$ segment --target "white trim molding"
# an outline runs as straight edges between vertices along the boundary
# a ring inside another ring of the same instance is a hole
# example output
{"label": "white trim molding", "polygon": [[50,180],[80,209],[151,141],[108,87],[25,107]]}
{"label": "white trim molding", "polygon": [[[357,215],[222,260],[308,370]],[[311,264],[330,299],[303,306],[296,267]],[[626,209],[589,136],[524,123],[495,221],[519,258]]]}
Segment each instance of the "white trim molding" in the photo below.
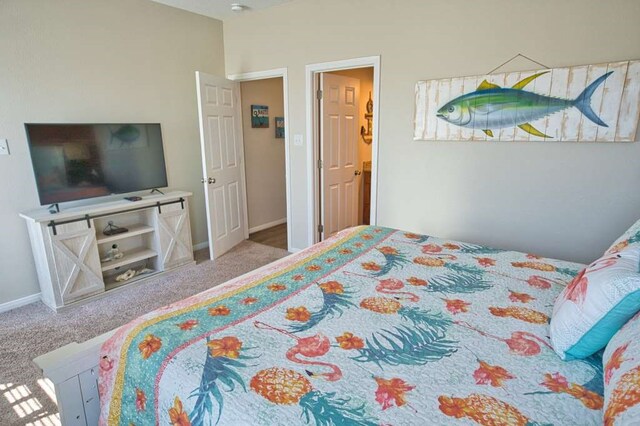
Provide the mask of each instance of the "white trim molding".
{"label": "white trim molding", "polygon": [[35,302],[40,301],[41,296],[40,292],[35,294],[31,295],[17,299],[1,304],[0,305],[0,313],[6,312]]}
{"label": "white trim molding", "polygon": [[250,228],[249,230],[249,234],[268,229],[272,227],[283,224],[287,222],[287,217],[280,219],[260,225]]}
{"label": "white trim molding", "polygon": [[308,246],[317,243],[317,227],[319,220],[316,206],[319,196],[316,183],[320,180],[317,165],[319,146],[317,120],[318,114],[316,100],[317,82],[316,75],[320,73],[334,71],[358,68],[373,67],[374,72],[373,81],[373,89],[374,93],[373,102],[372,155],[371,186],[371,201],[370,224],[377,225],[378,164],[379,150],[380,95],[381,91],[380,77],[381,56],[371,56],[328,62],[310,64],[305,67],[306,125],[307,141],[307,156],[308,174],[307,178],[308,204]]}
{"label": "white trim molding", "polygon": [[207,248],[209,247],[209,243],[208,241],[204,241],[193,245],[193,251],[196,251]]}
{"label": "white trim molding", "polygon": [[269,70],[234,74],[227,75],[227,79],[235,81],[251,81],[272,78],[283,78],[283,84],[284,111],[285,127],[285,168],[286,190],[286,203],[287,243],[288,251],[292,252],[292,225],[291,184],[290,143],[289,102],[288,77],[288,68],[278,68]]}

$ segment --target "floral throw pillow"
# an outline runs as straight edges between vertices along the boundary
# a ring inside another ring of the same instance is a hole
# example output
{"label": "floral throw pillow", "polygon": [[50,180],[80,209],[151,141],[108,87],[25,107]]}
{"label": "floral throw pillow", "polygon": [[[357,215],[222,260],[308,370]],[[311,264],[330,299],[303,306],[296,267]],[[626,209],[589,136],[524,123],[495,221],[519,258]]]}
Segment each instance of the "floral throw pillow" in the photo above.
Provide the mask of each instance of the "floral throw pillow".
{"label": "floral throw pillow", "polygon": [[607,346],[603,356],[604,376],[604,394],[605,398],[604,413],[604,422],[605,426],[640,424],[640,313],[633,317],[611,340]]}
{"label": "floral throw pillow", "polygon": [[640,310],[640,244],[630,244],[621,249],[603,256],[581,271],[557,297],[550,324],[550,334],[553,347],[560,357],[565,360],[586,358],[606,346],[613,335],[632,317]]}

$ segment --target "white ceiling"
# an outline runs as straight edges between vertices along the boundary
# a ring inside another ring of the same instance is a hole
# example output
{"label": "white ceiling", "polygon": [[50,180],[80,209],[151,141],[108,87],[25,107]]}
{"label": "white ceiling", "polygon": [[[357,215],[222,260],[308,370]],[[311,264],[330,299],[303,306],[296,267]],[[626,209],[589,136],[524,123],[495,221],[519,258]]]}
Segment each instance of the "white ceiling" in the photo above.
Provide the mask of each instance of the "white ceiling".
{"label": "white ceiling", "polygon": [[[263,9],[292,1],[293,0],[151,0],[153,1],[177,8],[183,9],[195,13],[218,19],[225,19],[251,12],[253,10]],[[239,3],[247,7],[243,12],[235,12],[231,11],[231,4]]]}

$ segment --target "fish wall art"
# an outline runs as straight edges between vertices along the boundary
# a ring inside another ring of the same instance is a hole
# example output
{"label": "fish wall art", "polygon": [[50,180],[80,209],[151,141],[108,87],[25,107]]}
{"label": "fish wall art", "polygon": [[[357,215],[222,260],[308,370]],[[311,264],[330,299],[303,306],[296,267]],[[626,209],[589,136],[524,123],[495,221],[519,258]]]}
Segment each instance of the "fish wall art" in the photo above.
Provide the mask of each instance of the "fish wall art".
{"label": "fish wall art", "polygon": [[612,63],[466,77],[421,81],[416,84],[415,103],[414,140],[461,141],[537,141],[634,142],[640,113],[640,61],[625,61]]}

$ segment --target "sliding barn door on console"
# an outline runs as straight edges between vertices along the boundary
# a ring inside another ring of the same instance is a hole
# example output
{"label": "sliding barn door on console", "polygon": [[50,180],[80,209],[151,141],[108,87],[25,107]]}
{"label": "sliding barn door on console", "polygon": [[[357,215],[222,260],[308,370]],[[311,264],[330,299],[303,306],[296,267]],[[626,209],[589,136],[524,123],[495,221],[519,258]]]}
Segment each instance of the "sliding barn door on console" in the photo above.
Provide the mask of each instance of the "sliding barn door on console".
{"label": "sliding barn door on console", "polygon": [[321,194],[321,238],[325,239],[344,229],[358,224],[358,213],[360,162],[358,156],[360,79],[324,73],[319,77],[322,96],[320,104],[320,122]]}
{"label": "sliding barn door on console", "polygon": [[230,81],[223,78],[196,72],[202,156],[203,160],[203,177],[208,223],[210,258],[217,258],[248,237],[244,161],[239,83]]}
{"label": "sliding barn door on console", "polygon": [[95,231],[87,226],[85,222],[76,222],[57,226],[55,235],[51,236],[52,253],[58,280],[59,292],[63,303],[70,303],[76,300],[98,293],[104,292],[104,287]]}

